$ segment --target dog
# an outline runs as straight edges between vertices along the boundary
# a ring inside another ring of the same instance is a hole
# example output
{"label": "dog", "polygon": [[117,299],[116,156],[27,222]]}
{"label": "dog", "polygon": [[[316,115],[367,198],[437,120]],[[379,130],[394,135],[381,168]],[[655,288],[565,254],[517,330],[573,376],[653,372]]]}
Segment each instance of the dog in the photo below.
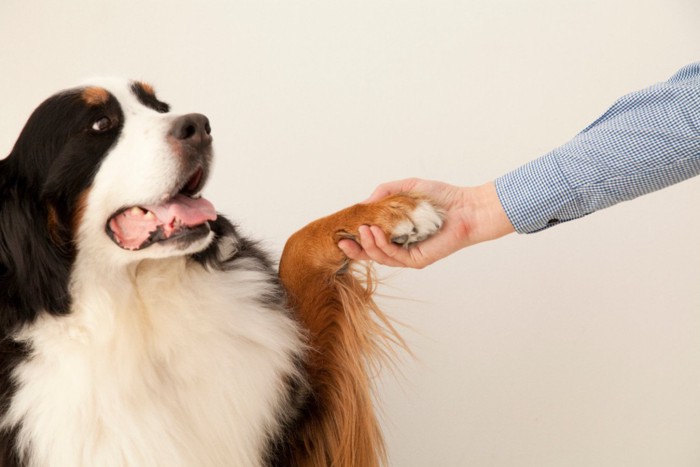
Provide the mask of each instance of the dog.
{"label": "dog", "polygon": [[393,241],[409,245],[436,233],[444,218],[438,206],[419,194],[398,194],[376,203],[356,205],[307,225],[289,238],[278,266],[256,242],[246,238],[201,194],[210,173],[213,151],[210,121],[202,114],[173,115],[148,83],[109,78],[60,92],[45,100],[30,116],[9,156],[0,161],[0,459],[3,466],[228,466],[376,466],[387,460],[372,405],[370,367],[387,342],[403,342],[372,299],[374,282],[336,246],[340,238],[357,238],[358,226],[378,224]]}

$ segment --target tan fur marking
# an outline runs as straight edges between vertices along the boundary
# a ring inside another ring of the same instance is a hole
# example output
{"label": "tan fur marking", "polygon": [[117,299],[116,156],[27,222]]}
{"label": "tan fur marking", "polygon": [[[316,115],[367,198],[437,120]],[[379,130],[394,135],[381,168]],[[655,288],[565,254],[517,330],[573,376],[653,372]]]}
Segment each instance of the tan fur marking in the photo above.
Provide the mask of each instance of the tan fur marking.
{"label": "tan fur marking", "polygon": [[87,201],[90,192],[89,188],[85,190],[78,196],[71,221],[71,228],[73,235],[75,235],[82,221],[85,212]]}
{"label": "tan fur marking", "polygon": [[99,87],[86,87],[82,92],[81,97],[85,103],[91,106],[97,106],[104,105],[109,99],[109,92],[103,88]]}
{"label": "tan fur marking", "polygon": [[[65,227],[60,226],[62,225],[55,207],[49,204],[48,209],[48,216],[47,223],[49,234],[53,242],[58,246],[62,246],[64,242],[71,240],[66,238],[66,232]],[[74,237],[82,221],[86,206],[87,198],[91,190],[87,189],[78,196],[73,214],[70,220],[70,235]]]}
{"label": "tan fur marking", "polygon": [[60,245],[61,241],[60,229],[59,224],[58,216],[54,207],[52,206],[48,206],[48,218],[47,222],[49,234],[52,240],[55,244]]}
{"label": "tan fur marking", "polygon": [[148,94],[155,96],[155,91],[152,85],[148,83],[141,81],[140,80],[137,84]]}
{"label": "tan fur marking", "polygon": [[286,244],[280,264],[280,277],[288,292],[290,304],[302,324],[307,330],[311,351],[306,365],[317,405],[298,433],[295,446],[296,465],[308,467],[332,466],[337,467],[375,467],[386,463],[386,452],[372,401],[372,376],[377,363],[392,355],[393,343],[405,348],[405,343],[371,297],[375,287],[370,268],[362,280],[337,245],[339,238],[357,238],[357,229],[364,224],[379,225],[388,235],[399,222],[405,220],[423,198],[402,193],[372,204],[359,204],[312,223],[293,235]]}

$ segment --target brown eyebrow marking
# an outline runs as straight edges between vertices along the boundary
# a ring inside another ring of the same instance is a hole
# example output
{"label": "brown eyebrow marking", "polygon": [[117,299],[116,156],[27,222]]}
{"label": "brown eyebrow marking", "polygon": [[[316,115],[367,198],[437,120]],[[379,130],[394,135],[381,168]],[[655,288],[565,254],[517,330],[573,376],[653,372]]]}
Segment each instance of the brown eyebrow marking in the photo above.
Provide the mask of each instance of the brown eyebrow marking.
{"label": "brown eyebrow marking", "polygon": [[135,84],[139,86],[143,89],[143,91],[150,95],[155,96],[155,91],[152,85],[146,82],[141,81],[137,81]]}
{"label": "brown eyebrow marking", "polygon": [[150,84],[139,81],[133,81],[131,84],[131,90],[135,96],[136,96],[140,103],[160,113],[167,113],[170,108],[168,104],[157,99],[154,89]]}
{"label": "brown eyebrow marking", "polygon": [[84,89],[81,94],[81,97],[84,102],[90,106],[97,106],[104,105],[108,101],[110,96],[109,92],[105,89],[100,87],[91,86]]}

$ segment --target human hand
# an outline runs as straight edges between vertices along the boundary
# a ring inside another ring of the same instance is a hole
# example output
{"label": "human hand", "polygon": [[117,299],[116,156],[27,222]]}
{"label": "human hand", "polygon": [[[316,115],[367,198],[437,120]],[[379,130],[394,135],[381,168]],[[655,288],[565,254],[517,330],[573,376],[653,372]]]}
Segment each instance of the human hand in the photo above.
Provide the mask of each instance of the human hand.
{"label": "human hand", "polygon": [[388,266],[422,268],[463,248],[477,243],[498,238],[515,231],[500,203],[493,182],[477,187],[460,187],[440,182],[413,178],[383,184],[377,187],[373,193],[364,203],[373,202],[395,193],[413,191],[421,193],[429,197],[445,211],[446,215],[442,229],[431,238],[407,248],[394,244],[386,238],[382,230],[375,226],[362,226],[359,230],[359,244],[352,240],[341,240],[338,245],[349,258],[356,260],[372,260]]}

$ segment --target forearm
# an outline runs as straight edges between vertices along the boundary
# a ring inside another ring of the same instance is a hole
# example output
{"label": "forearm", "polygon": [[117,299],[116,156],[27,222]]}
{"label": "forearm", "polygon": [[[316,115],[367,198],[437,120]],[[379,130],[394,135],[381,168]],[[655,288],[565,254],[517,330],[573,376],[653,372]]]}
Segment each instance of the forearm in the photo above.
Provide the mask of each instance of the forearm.
{"label": "forearm", "polygon": [[518,232],[531,233],[571,220],[685,180],[700,173],[700,65],[693,65],[685,68],[668,81],[628,95],[620,99],[602,116],[568,143],[496,180],[497,192],[507,214]]}

